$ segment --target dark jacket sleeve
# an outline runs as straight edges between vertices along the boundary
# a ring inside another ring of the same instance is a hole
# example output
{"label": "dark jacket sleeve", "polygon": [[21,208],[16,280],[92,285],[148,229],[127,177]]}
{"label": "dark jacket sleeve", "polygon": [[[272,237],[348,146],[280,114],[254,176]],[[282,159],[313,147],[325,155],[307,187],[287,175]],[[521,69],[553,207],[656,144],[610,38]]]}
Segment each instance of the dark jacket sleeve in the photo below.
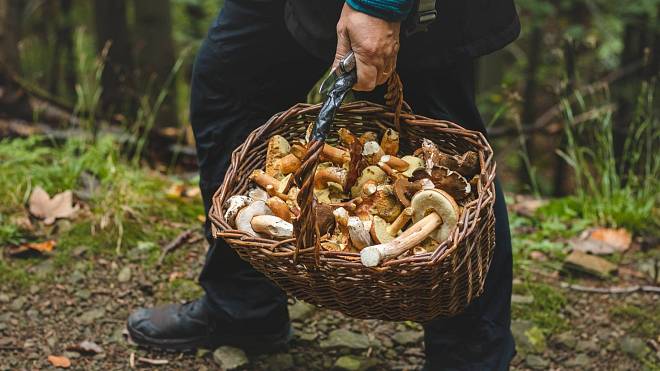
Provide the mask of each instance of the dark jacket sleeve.
{"label": "dark jacket sleeve", "polygon": [[389,21],[402,21],[407,17],[411,10],[413,4],[413,0],[346,0],[346,3],[352,8],[358,11],[383,19]]}

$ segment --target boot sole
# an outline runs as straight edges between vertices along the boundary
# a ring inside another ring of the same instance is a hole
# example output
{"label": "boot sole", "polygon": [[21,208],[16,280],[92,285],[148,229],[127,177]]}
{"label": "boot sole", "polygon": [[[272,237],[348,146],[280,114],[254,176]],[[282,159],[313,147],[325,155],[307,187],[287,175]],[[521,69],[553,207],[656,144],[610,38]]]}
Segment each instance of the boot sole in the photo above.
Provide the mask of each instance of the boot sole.
{"label": "boot sole", "polygon": [[216,338],[202,337],[182,339],[163,339],[153,338],[127,326],[128,333],[131,340],[139,346],[161,350],[179,352],[195,351],[200,348],[211,349],[215,349],[221,346],[231,346],[240,348],[249,353],[268,353],[287,351],[289,343],[293,336],[293,331],[290,325],[285,335],[261,335],[249,338],[237,336],[233,336],[230,338]]}

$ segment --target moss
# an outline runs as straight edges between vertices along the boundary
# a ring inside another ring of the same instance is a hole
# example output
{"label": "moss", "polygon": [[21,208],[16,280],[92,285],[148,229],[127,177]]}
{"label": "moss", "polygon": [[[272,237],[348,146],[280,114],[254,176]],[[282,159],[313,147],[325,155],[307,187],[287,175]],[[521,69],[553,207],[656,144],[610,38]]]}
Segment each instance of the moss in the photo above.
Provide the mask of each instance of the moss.
{"label": "moss", "polygon": [[660,333],[660,312],[657,311],[657,308],[642,308],[638,306],[630,304],[624,304],[610,309],[611,314],[618,319],[631,322],[631,326],[627,328],[632,332],[642,337],[651,338]]}
{"label": "moss", "polygon": [[521,295],[530,296],[534,298],[533,302],[528,304],[518,304],[514,303],[512,306],[512,314],[515,319],[526,319],[531,321],[546,335],[564,330],[568,328],[568,322],[561,314],[563,309],[567,302],[565,296],[557,289],[549,285],[541,283],[532,283],[528,283],[514,286],[514,293]]}

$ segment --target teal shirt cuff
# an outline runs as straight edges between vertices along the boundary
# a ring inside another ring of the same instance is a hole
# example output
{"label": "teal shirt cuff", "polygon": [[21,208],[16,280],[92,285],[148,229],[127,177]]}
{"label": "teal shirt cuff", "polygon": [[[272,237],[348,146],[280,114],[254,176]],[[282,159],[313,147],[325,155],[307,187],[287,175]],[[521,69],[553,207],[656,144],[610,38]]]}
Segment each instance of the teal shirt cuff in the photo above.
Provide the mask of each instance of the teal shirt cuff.
{"label": "teal shirt cuff", "polygon": [[403,21],[408,15],[412,9],[413,1],[411,0],[346,0],[346,3],[352,8],[356,10],[385,20],[394,22],[397,21]]}

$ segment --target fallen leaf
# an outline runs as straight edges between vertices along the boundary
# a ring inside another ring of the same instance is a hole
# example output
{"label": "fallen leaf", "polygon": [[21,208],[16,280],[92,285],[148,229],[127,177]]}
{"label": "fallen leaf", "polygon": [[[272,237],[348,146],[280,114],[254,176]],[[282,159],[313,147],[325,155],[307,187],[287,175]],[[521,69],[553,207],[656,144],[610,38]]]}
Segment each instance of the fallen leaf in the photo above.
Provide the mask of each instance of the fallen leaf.
{"label": "fallen leaf", "polygon": [[543,262],[548,260],[547,256],[543,253],[535,250],[530,252],[530,257],[532,260],[539,261]]}
{"label": "fallen leaf", "polygon": [[97,344],[91,341],[85,340],[76,345],[71,346],[66,349],[76,351],[82,353],[89,353],[94,354],[103,353],[103,349]]}
{"label": "fallen leaf", "polygon": [[511,210],[523,216],[530,217],[530,218],[534,216],[537,209],[547,204],[549,200],[541,199],[536,197],[525,195],[515,195],[514,202],[511,206]]}
{"label": "fallen leaf", "polygon": [[578,238],[571,241],[573,249],[597,255],[603,255],[626,251],[630,246],[632,242],[632,235],[625,229],[594,228],[587,230]]}
{"label": "fallen leaf", "polygon": [[182,197],[185,190],[185,186],[182,184],[173,184],[167,189],[166,193],[167,197],[177,199]]}
{"label": "fallen leaf", "polygon": [[64,368],[68,368],[71,366],[71,362],[68,358],[63,356],[59,356],[49,355],[48,357],[48,361],[55,367]]}
{"label": "fallen leaf", "polygon": [[141,362],[153,365],[165,365],[169,363],[169,361],[164,359],[151,359],[142,357],[138,357],[137,360]]}
{"label": "fallen leaf", "polygon": [[52,199],[44,189],[38,186],[33,191],[29,200],[29,210],[32,215],[38,218],[44,219],[44,223],[47,225],[53,224],[57,218],[70,218],[78,211],[78,206],[73,204],[73,195],[70,190],[57,194]]}
{"label": "fallen leaf", "polygon": [[34,243],[25,243],[21,245],[15,246],[10,246],[8,249],[8,254],[11,256],[19,256],[30,252],[47,253],[52,252],[56,245],[56,240],[49,240],[44,242]]}

